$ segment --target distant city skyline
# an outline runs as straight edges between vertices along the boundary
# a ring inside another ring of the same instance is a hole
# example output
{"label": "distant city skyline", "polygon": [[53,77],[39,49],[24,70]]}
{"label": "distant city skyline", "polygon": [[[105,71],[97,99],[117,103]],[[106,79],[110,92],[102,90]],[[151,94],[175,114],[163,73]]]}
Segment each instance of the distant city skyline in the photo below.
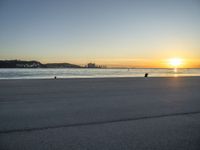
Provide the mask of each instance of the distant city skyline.
{"label": "distant city skyline", "polygon": [[42,63],[61,62],[67,62],[82,65],[91,62],[101,65],[106,65],[109,67],[129,67],[162,68],[173,67],[172,63],[168,61],[173,58],[179,58],[182,60],[179,67],[188,68],[195,68],[200,67],[200,0],[194,0],[130,0],[103,0],[99,1],[95,0],[12,0],[1,0],[0,3],[0,59],[4,60],[7,59],[33,60],[41,61]]}

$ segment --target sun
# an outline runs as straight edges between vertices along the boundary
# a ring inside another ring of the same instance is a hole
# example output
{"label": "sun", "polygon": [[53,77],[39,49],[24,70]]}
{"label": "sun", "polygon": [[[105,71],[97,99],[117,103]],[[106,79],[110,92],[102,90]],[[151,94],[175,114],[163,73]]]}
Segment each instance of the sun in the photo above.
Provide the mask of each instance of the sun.
{"label": "sun", "polygon": [[180,58],[173,58],[169,59],[168,63],[169,61],[169,65],[170,65],[175,68],[179,67],[183,64],[183,60]]}

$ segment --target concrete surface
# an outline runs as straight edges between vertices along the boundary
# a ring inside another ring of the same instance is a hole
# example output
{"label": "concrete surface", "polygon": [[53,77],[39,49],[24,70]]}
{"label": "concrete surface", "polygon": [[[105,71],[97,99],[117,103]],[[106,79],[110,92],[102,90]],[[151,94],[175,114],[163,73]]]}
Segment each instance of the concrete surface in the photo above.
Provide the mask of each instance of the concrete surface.
{"label": "concrete surface", "polygon": [[146,149],[161,149],[200,150],[200,77],[180,77],[178,78],[118,78],[86,79],[28,80],[0,80],[0,149],[4,150],[19,149],[37,150],[66,149],[82,149],[87,150],[110,149],[137,149],[141,150]]}

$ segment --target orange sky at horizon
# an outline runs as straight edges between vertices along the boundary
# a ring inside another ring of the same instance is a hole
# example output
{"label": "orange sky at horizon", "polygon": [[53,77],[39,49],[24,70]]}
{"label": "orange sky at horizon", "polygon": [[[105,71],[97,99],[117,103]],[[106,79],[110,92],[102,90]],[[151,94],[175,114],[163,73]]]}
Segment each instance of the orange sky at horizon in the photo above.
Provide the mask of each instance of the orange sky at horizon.
{"label": "orange sky at horizon", "polygon": [[118,68],[158,68],[173,68],[175,67],[170,64],[169,60],[173,58],[179,58],[183,61],[182,62],[178,67],[179,68],[200,68],[200,59],[188,59],[180,57],[169,57],[171,58],[161,59],[132,59],[120,58],[100,59],[89,59],[89,62],[88,59],[75,59],[77,60],[71,59],[61,59],[58,61],[55,59],[50,60],[46,60],[44,59],[40,61],[43,63],[63,63],[63,62],[76,64],[84,66],[85,65],[88,63],[94,63],[98,65],[104,65],[108,67]]}

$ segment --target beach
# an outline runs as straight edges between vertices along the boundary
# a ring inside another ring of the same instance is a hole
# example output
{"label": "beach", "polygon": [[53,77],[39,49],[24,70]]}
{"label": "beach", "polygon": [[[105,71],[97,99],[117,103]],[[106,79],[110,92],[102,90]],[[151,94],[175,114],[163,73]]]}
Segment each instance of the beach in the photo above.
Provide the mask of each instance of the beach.
{"label": "beach", "polygon": [[129,150],[136,149],[143,150],[148,149],[157,150],[180,150],[200,150],[200,77],[154,77],[148,78],[138,77],[128,78],[93,78],[61,79],[29,79],[7,80],[0,80],[0,150],[21,150],[25,149],[32,150],[51,150],[55,149],[84,150],[120,150],[124,149]]}

